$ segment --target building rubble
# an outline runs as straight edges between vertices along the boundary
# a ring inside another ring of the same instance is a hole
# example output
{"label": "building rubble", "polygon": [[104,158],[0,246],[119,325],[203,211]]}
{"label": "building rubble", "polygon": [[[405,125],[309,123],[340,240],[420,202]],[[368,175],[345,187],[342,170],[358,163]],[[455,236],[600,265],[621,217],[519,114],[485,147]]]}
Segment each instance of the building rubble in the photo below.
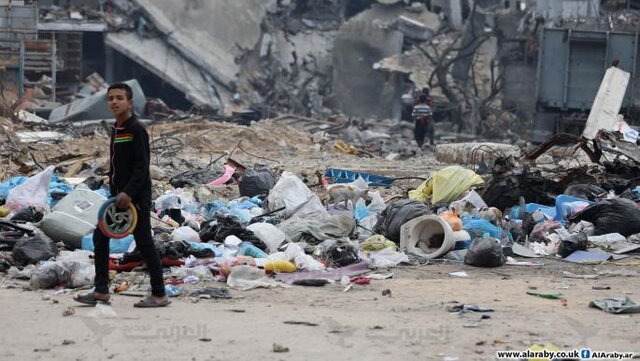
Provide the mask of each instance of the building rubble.
{"label": "building rubble", "polygon": [[[22,1],[0,0],[0,57],[0,293],[16,287],[52,297],[91,287],[95,278],[92,231],[108,227],[103,206],[114,199],[109,191],[110,135],[115,122],[105,100],[109,84],[125,82],[133,88],[134,110],[149,134],[152,211],[127,220],[134,229],[139,216],[151,219],[154,241],[162,260],[166,293],[182,307],[212,299],[228,306],[288,292],[288,298],[300,291],[315,309],[318,294],[367,296],[349,310],[372,307],[387,313],[387,299],[406,297],[415,279],[434,281],[441,272],[449,294],[436,302],[422,294],[418,308],[400,307],[401,315],[434,307],[465,318],[463,339],[492,330],[499,321],[508,337],[511,325],[501,292],[516,290],[531,302],[514,308],[544,317],[590,317],[601,313],[625,326],[638,327],[636,318],[609,315],[640,312],[637,286],[640,232],[639,38],[640,5],[639,1],[359,0],[220,0],[212,1],[130,0]],[[116,300],[147,295],[149,279],[131,231],[109,241],[111,289]],[[438,359],[459,360],[514,347],[557,349],[554,345],[539,346],[529,325],[526,341],[496,340],[481,351],[457,350],[464,357],[438,355]],[[414,106],[422,101],[428,105],[436,142],[419,147],[415,137]],[[482,281],[478,274],[504,283],[490,283],[488,305],[467,304]],[[589,286],[590,303],[575,302],[576,284]],[[618,287],[605,294],[594,281],[616,280]],[[284,324],[317,327],[313,322],[289,320]],[[588,347],[572,339],[563,347]],[[547,291],[537,289],[536,282],[552,284]],[[273,353],[290,349],[273,342]],[[309,287],[324,287],[310,296]]]}

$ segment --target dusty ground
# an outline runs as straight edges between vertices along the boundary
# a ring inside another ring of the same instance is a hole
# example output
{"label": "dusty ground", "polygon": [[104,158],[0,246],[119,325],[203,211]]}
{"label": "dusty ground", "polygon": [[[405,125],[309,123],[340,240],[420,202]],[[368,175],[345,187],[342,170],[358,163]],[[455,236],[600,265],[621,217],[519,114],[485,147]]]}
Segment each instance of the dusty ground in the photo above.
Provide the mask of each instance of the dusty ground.
{"label": "dusty ground", "polygon": [[[35,292],[21,290],[23,283],[5,280],[0,291],[0,307],[4,326],[0,336],[0,360],[250,360],[494,360],[496,350],[524,350],[533,344],[553,343],[561,349],[588,347],[604,350],[639,351],[640,315],[610,315],[587,305],[592,299],[624,294],[640,302],[639,266],[637,258],[624,260],[628,265],[579,266],[545,259],[542,269],[514,266],[486,269],[454,264],[438,264],[397,268],[393,279],[355,286],[346,294],[338,284],[317,288],[260,289],[246,292],[232,291],[233,299],[221,301],[205,300],[193,304],[188,298],[177,299],[166,309],[136,309],[131,306],[136,298],[115,295],[113,305],[95,308],[79,306],[73,302],[71,294],[55,295],[53,291]],[[595,273],[594,269],[635,272],[635,277],[610,276],[592,280],[563,278],[562,271],[567,270],[580,274]],[[455,314],[447,312],[446,306],[453,301],[495,309],[488,319],[480,320],[482,313]],[[534,288],[538,291],[562,292],[568,301],[565,307],[560,301],[535,297],[525,294]],[[273,342],[289,348],[289,353],[273,353]],[[453,278],[448,273],[464,270],[470,278]],[[317,326],[285,324],[284,321],[303,321]],[[76,312],[64,318],[63,313],[70,305]],[[592,286],[610,286],[611,290],[594,290]],[[382,296],[384,289],[391,289],[391,296]]]}

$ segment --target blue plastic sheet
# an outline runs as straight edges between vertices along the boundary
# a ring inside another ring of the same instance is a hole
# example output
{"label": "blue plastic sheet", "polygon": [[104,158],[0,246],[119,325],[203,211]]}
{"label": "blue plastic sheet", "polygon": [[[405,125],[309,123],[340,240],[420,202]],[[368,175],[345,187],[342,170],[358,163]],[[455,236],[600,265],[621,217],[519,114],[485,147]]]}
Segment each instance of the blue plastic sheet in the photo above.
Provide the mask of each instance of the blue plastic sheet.
{"label": "blue plastic sheet", "polygon": [[222,257],[223,253],[222,252],[219,248],[212,244],[204,242],[189,242],[190,248],[194,250],[201,250],[208,249],[212,250],[216,258],[217,257]]}
{"label": "blue plastic sheet", "polygon": [[[129,235],[121,239],[115,239],[111,238],[109,242],[109,254],[126,253],[134,239],[133,235]],[[92,234],[87,235],[82,238],[81,247],[83,250],[94,251],[93,236],[93,232]]]}
{"label": "blue plastic sheet", "polygon": [[471,217],[462,217],[463,229],[469,233],[472,240],[479,237],[483,237],[483,233],[488,233],[492,237],[497,239],[501,241],[503,245],[508,244],[512,244],[514,241],[512,236],[510,232],[504,230],[494,225],[488,221],[484,219]]}
{"label": "blue plastic sheet", "polygon": [[360,221],[370,215],[370,211],[366,206],[366,205],[360,203],[356,205],[354,212],[354,218],[358,221]]}
{"label": "blue plastic sheet", "polygon": [[[533,203],[529,203],[525,205],[525,211],[527,214],[531,214],[539,210],[551,219],[565,223],[567,222],[567,218],[572,215],[572,206],[583,202],[588,205],[595,204],[595,202],[580,198],[562,194],[557,196],[556,199],[555,205],[549,206]],[[511,210],[509,215],[513,219],[522,219],[522,217],[519,206],[514,206]]]}
{"label": "blue plastic sheet", "polygon": [[26,181],[27,177],[21,176],[11,178],[6,182],[0,183],[0,199],[5,200],[7,199],[10,190],[23,183]]}
{"label": "blue plastic sheet", "polygon": [[258,206],[250,200],[244,200],[228,202],[217,200],[207,204],[203,208],[204,217],[211,220],[215,214],[218,214],[237,217],[242,223],[249,223],[253,216],[249,210]]}
{"label": "blue plastic sheet", "polygon": [[332,179],[333,183],[348,183],[352,182],[356,180],[360,177],[362,177],[366,183],[370,186],[390,187],[395,180],[395,178],[376,175],[365,173],[333,168],[328,168],[326,171],[324,176]]}

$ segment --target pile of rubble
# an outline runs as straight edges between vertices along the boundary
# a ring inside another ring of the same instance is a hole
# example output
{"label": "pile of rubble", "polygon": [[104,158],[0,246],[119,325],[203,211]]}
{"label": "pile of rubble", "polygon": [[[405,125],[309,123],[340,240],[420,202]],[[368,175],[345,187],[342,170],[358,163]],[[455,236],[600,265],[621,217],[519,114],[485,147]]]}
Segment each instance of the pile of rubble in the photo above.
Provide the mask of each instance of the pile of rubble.
{"label": "pile of rubble", "polygon": [[[462,263],[477,267],[542,267],[545,257],[581,264],[597,262],[623,262],[640,249],[640,156],[636,134],[619,124],[618,130],[600,130],[592,141],[564,135],[528,151],[484,144],[455,150],[435,148],[439,157],[470,164],[468,168],[456,165],[424,167],[418,177],[409,161],[387,161],[378,155],[344,154],[344,141],[318,136],[318,129],[332,129],[339,125],[301,122],[296,130],[284,118],[244,125],[195,119],[180,123],[160,123],[148,125],[151,140],[154,211],[147,216],[152,220],[155,243],[169,272],[165,278],[167,293],[173,297],[187,297],[195,301],[204,298],[231,298],[237,290],[291,285],[316,286],[340,282],[347,291],[355,285],[367,284],[382,276],[374,270],[439,262]],[[100,207],[109,197],[104,181],[108,140],[103,130],[95,129],[93,135],[66,140],[64,149],[41,140],[30,144],[19,134],[7,153],[17,154],[0,184],[0,229],[0,265],[6,277],[27,280],[31,289],[63,288],[68,290],[93,284],[92,237]],[[132,271],[141,264],[133,236],[111,241],[111,270],[116,271],[112,283],[117,294],[136,296],[148,292],[146,276]],[[358,136],[376,137],[373,131]],[[26,172],[32,177],[11,175]]]}

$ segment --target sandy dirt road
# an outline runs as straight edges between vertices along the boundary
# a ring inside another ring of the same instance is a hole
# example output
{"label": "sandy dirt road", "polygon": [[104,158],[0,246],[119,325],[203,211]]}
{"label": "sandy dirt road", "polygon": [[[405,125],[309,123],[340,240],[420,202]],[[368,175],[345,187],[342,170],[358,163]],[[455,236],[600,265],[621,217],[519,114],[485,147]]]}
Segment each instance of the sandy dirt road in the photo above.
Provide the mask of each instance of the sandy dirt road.
{"label": "sandy dirt road", "polygon": [[[437,264],[396,268],[393,279],[372,281],[371,285],[355,285],[347,293],[339,283],[319,288],[299,287],[232,291],[233,300],[201,300],[194,304],[187,298],[175,299],[169,307],[162,309],[134,309],[132,305],[136,298],[115,295],[112,305],[95,308],[79,306],[73,302],[71,294],[56,294],[52,291],[35,292],[22,290],[23,283],[5,279],[0,294],[3,329],[0,333],[0,360],[140,360],[151,361],[198,360],[495,360],[497,350],[526,350],[530,345],[553,343],[561,350],[586,347],[608,351],[640,351],[640,315],[612,315],[587,306],[592,299],[622,294],[640,301],[640,284],[637,277],[601,277],[597,279],[573,279],[562,276],[563,269],[582,275],[604,270],[638,272],[638,266],[578,266],[544,259],[545,266],[539,269],[511,266],[487,269],[451,264]],[[453,301],[494,309],[494,312],[457,314],[446,311]],[[543,299],[525,294],[531,290],[562,293],[567,300],[565,307],[560,300]],[[272,352],[274,342],[290,349],[285,353]],[[466,271],[470,278],[451,277],[449,272]],[[69,305],[74,308],[74,315],[62,316]],[[593,286],[609,286],[610,290],[596,290]],[[391,289],[391,296],[382,296],[382,290]]]}

